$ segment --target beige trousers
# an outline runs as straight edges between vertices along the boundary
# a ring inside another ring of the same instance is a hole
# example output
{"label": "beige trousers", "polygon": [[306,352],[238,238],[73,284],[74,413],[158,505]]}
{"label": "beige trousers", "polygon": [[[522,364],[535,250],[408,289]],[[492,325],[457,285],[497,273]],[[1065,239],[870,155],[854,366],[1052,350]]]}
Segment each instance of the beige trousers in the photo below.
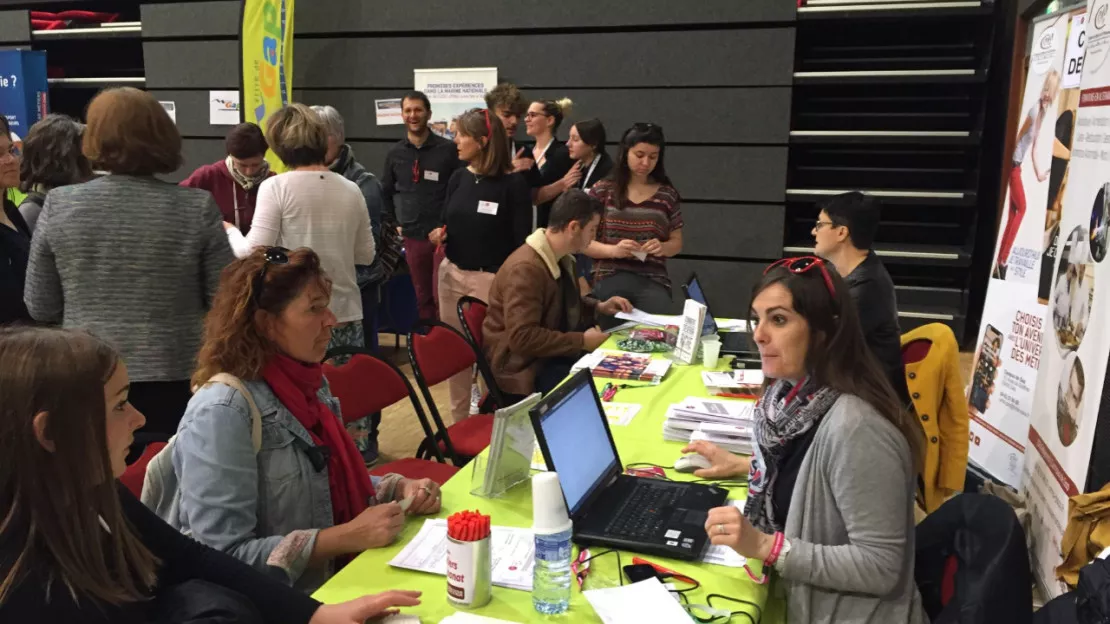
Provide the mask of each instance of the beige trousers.
{"label": "beige trousers", "polygon": [[[488,302],[490,289],[495,276],[493,273],[463,270],[449,260],[445,258],[440,265],[438,273],[438,301],[441,320],[447,324],[461,331],[462,327],[457,312],[458,301],[464,296],[472,296]],[[469,370],[453,375],[448,381],[451,406],[451,415],[454,422],[459,422],[469,416],[471,393],[472,375]]]}

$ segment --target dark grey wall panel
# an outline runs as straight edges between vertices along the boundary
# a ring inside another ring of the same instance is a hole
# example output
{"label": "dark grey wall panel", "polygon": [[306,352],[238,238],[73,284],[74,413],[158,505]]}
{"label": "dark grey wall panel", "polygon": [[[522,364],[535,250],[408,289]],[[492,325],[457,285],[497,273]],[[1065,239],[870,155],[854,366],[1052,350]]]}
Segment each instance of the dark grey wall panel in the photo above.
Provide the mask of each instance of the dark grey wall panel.
{"label": "dark grey wall panel", "polygon": [[[567,96],[575,102],[572,111],[558,131],[559,138],[565,140],[571,123],[596,116],[605,123],[610,142],[617,143],[622,132],[636,122],[651,121],[663,127],[668,141],[682,143],[760,143],[787,144],[790,119],[790,88],[770,88],[720,88],[690,89],[676,88],[647,91],[636,89],[589,89],[529,90],[524,95],[531,99],[556,99]],[[405,90],[370,89],[366,90],[328,90],[300,89],[294,91],[294,99],[309,104],[331,104],[345,116],[347,135],[353,139],[398,138],[404,133],[403,126],[377,126],[373,100],[400,97]]]}
{"label": "dark grey wall panel", "polygon": [[560,2],[527,2],[511,8],[502,0],[471,0],[464,7],[448,0],[413,3],[368,2],[364,0],[330,0],[326,2],[298,4],[295,19],[295,29],[298,34],[321,33],[370,33],[400,31],[439,31],[521,29],[535,28],[541,25],[546,28],[598,27],[603,28],[662,25],[689,25],[783,21],[794,20],[794,3],[784,0],[640,0],[633,4],[592,0],[564,0]]}
{"label": "dark grey wall panel", "polygon": [[413,83],[413,68],[498,66],[499,76],[523,87],[569,87],[752,86],[788,86],[792,84],[794,40],[793,27],[747,30],[550,34],[524,35],[520,34],[443,37],[398,37],[299,39],[294,49],[295,88],[405,88]]}
{"label": "dark grey wall panel", "polygon": [[12,10],[10,11],[0,11],[0,42],[9,43],[16,43],[29,42],[31,38],[30,31],[30,21],[29,12],[25,10]]}
{"label": "dark grey wall panel", "polygon": [[179,132],[185,137],[209,137],[222,139],[233,126],[219,125],[209,125],[209,90],[149,90],[160,101],[173,101],[176,105],[176,119]]}
{"label": "dark grey wall panel", "polygon": [[183,150],[184,164],[175,173],[160,177],[171,182],[179,182],[187,177],[197,168],[203,165],[221,160],[226,156],[223,139],[185,139],[183,143]]}
{"label": "dark grey wall panel", "polygon": [[681,205],[684,222],[683,235],[683,254],[698,256],[761,258],[772,260],[782,258],[782,235],[785,211],[784,205],[708,204],[691,202]]}
{"label": "dark grey wall panel", "polygon": [[165,37],[169,38],[186,37],[238,37],[241,1],[237,0],[218,0],[201,2],[183,2],[167,4],[149,4],[141,6],[142,34],[144,38]]}
{"label": "dark grey wall panel", "polygon": [[673,146],[666,149],[665,162],[667,173],[683,197],[689,200],[707,200],[783,202],[786,177],[787,147],[726,147],[704,146]]}
{"label": "dark grey wall panel", "polygon": [[143,45],[146,85],[147,89],[205,89],[236,88],[239,83],[239,50],[237,40],[220,41],[188,41],[172,42],[144,41]]}
{"label": "dark grey wall panel", "polygon": [[768,263],[733,261],[693,260],[679,257],[667,260],[668,272],[673,283],[676,312],[680,312],[682,299],[681,284],[685,282],[692,272],[696,272],[702,284],[714,315],[722,317],[744,319],[748,318],[751,289],[760,278]]}

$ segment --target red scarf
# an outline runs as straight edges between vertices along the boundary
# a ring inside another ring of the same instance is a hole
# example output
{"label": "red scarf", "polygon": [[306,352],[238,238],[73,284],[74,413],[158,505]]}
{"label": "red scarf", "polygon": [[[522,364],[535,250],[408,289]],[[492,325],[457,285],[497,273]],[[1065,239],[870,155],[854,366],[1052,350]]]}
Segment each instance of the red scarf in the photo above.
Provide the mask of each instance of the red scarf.
{"label": "red scarf", "polygon": [[283,355],[277,355],[267,365],[261,374],[279,400],[309,432],[314,443],[328,447],[330,454],[328,462],[329,484],[335,525],[340,525],[353,519],[368,507],[368,502],[375,494],[368,471],[352,439],[340,421],[320,399],[317,394],[323,383],[323,370],[321,364],[306,364]]}

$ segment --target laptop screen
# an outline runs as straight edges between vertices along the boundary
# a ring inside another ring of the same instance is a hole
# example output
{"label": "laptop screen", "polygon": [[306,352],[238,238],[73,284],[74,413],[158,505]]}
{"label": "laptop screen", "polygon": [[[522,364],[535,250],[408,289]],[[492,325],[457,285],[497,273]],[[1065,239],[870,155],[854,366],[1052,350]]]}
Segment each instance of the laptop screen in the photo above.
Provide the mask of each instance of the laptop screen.
{"label": "laptop screen", "polygon": [[710,310],[698,278],[695,274],[690,279],[686,286],[687,296],[691,299],[706,306],[706,312],[702,332],[702,336],[718,333],[719,329]]}
{"label": "laptop screen", "polygon": [[615,467],[619,470],[619,461],[607,430],[605,416],[599,409],[590,375],[580,375],[575,379],[581,381],[558,403],[541,416],[540,425],[553,465],[549,467],[557,472],[570,515],[577,513],[592,491],[601,484],[607,474]]}

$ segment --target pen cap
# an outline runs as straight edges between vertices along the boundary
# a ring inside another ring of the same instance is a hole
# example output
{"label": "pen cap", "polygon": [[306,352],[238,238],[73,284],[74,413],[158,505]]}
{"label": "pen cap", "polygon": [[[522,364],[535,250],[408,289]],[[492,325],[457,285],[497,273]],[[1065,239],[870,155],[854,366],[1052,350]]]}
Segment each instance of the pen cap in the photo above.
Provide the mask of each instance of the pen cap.
{"label": "pen cap", "polygon": [[573,527],[568,514],[562,490],[556,472],[542,472],[532,476],[533,514],[533,532],[539,534],[554,534],[569,530]]}

